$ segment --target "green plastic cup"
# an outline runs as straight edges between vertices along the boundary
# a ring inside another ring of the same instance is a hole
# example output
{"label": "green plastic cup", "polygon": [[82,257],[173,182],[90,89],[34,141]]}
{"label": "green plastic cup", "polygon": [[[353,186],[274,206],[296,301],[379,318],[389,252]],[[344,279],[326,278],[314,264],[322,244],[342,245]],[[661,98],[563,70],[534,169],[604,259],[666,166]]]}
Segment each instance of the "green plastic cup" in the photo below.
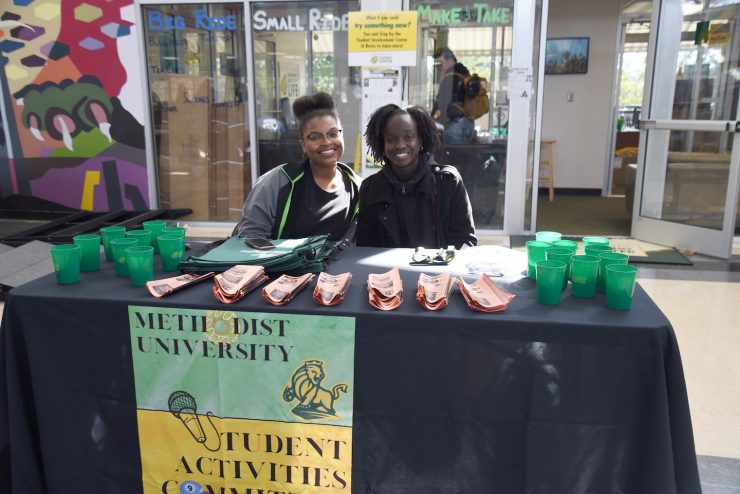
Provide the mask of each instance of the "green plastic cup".
{"label": "green plastic cup", "polygon": [[152,233],[147,230],[140,229],[136,230],[130,230],[126,232],[126,237],[133,238],[137,240],[137,245],[144,247],[151,246],[151,241]]}
{"label": "green plastic cup", "polygon": [[185,227],[171,226],[172,227],[167,227],[163,229],[162,234],[179,234],[184,237],[186,237],[187,233],[187,228]]}
{"label": "green plastic cup", "polygon": [[532,279],[536,279],[536,262],[538,261],[545,260],[545,253],[552,245],[548,242],[534,240],[526,241],[526,245],[528,260],[528,278]]}
{"label": "green plastic cup", "polygon": [[53,245],[50,250],[57,281],[60,284],[72,284],[80,281],[81,255],[81,247],[77,244],[61,244],[57,245]]}
{"label": "green plastic cup", "polygon": [[582,240],[584,247],[590,245],[609,245],[609,239],[605,237],[595,236],[587,236],[582,238]]}
{"label": "green plastic cup", "polygon": [[565,276],[566,268],[567,264],[561,261],[549,260],[544,260],[536,262],[537,280],[537,302],[546,305],[556,305],[560,303],[561,297],[563,280]]}
{"label": "green plastic cup", "polygon": [[125,249],[136,246],[138,241],[134,238],[121,238],[117,239],[110,240],[111,249],[117,277],[129,277],[129,271]]}
{"label": "green plastic cup", "polygon": [[185,248],[184,236],[177,234],[160,234],[157,238],[160,248],[160,256],[163,272],[172,272],[177,270],[180,263],[184,256]]}
{"label": "green plastic cup", "polygon": [[631,306],[634,290],[636,280],[637,268],[633,266],[627,265],[612,264],[607,266],[606,271],[606,304],[609,308],[617,310],[629,310]]}
{"label": "green plastic cup", "polygon": [[613,252],[613,247],[606,245],[589,245],[584,247],[584,251],[585,255],[589,255],[597,257],[603,252]]}
{"label": "green plastic cup", "polygon": [[153,265],[154,249],[150,246],[137,246],[129,247],[125,249],[131,282],[132,286],[145,286],[147,281],[153,280]]}
{"label": "green plastic cup", "polygon": [[142,223],[143,229],[151,232],[151,244],[154,248],[154,252],[157,253],[159,252],[157,240],[158,235],[162,233],[163,229],[166,228],[166,220],[150,220]]}
{"label": "green plastic cup", "polygon": [[629,256],[625,254],[610,252],[603,252],[599,254],[600,263],[597,289],[601,292],[605,292],[606,280],[606,268],[610,265],[624,265],[628,264]]}
{"label": "green plastic cup", "polygon": [[110,241],[117,238],[124,238],[125,236],[126,228],[122,226],[108,226],[100,229],[100,233],[104,249],[106,261],[113,261],[113,257],[112,252],[110,248]]}
{"label": "green plastic cup", "polygon": [[80,246],[80,269],[84,272],[92,272],[100,269],[100,258],[101,236],[97,234],[81,234],[73,237],[74,243]]}
{"label": "green plastic cup", "polygon": [[564,240],[563,239],[552,242],[552,248],[566,249],[571,251],[575,255],[578,248],[578,242],[571,240]]}
{"label": "green plastic cup", "polygon": [[565,275],[563,281],[562,289],[564,290],[566,288],[570,273],[570,262],[573,256],[573,252],[567,249],[549,248],[551,249],[546,250],[546,260],[550,260],[561,261],[566,264],[566,270]]}
{"label": "green plastic cup", "polygon": [[597,256],[583,255],[574,255],[571,261],[571,282],[572,296],[580,298],[591,298],[595,295],[598,276],[599,264],[600,260]]}
{"label": "green plastic cup", "polygon": [[540,241],[547,242],[551,243],[558,240],[561,240],[562,234],[558,232],[550,231],[539,231],[541,232],[536,232],[535,236],[535,240]]}

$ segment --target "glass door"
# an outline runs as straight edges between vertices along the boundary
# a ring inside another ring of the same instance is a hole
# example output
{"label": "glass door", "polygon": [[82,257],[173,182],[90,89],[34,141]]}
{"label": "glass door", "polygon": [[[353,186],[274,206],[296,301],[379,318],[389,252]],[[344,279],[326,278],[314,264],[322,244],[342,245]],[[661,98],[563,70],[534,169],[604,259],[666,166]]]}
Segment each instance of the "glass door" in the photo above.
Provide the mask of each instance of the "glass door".
{"label": "glass door", "polygon": [[[461,0],[443,0],[431,4],[425,1],[410,0],[409,10],[418,11],[419,33],[419,64],[408,69],[408,102],[425,108],[436,118],[445,148],[439,161],[455,166],[459,170],[471,201],[476,230],[522,233],[529,221],[531,203],[524,196],[526,173],[531,172],[535,149],[528,143],[534,139],[536,116],[536,96],[538,53],[542,6],[540,1],[495,0],[484,4],[472,4]],[[457,124],[462,119],[444,103],[445,78],[458,74],[476,74],[486,82],[488,93],[488,108],[480,115],[469,119],[470,133],[462,131]],[[509,91],[513,78],[510,74],[514,68],[532,75],[527,97],[522,98],[520,92],[512,96]],[[508,169],[507,164],[515,156],[515,162],[529,164]]]}
{"label": "glass door", "polygon": [[297,97],[324,91],[333,97],[342,122],[344,133],[344,153],[340,160],[359,171],[358,147],[361,132],[359,114],[361,102],[360,80],[353,67],[349,67],[347,61],[347,12],[360,9],[358,0],[339,0],[312,2],[250,2],[251,43],[256,123],[256,174],[260,175],[281,164],[300,160],[304,156],[299,141],[298,123],[293,115],[292,105]]}
{"label": "glass door", "polygon": [[245,29],[243,3],[213,3],[209,4],[161,4],[143,5],[141,9],[152,120],[150,125],[157,183],[157,202],[160,208],[190,208],[194,212],[185,219],[202,222],[234,222],[240,219],[242,204],[251,187],[251,177],[247,112]]}
{"label": "glass door", "polygon": [[740,157],[740,129],[738,125],[738,94],[740,90],[737,75],[740,65],[740,5],[716,0],[702,2],[675,0],[656,0],[653,13],[649,70],[645,99],[648,104],[647,118],[641,123],[640,158],[636,186],[632,232],[636,238],[725,258],[730,256],[733,236],[738,220],[738,200]]}

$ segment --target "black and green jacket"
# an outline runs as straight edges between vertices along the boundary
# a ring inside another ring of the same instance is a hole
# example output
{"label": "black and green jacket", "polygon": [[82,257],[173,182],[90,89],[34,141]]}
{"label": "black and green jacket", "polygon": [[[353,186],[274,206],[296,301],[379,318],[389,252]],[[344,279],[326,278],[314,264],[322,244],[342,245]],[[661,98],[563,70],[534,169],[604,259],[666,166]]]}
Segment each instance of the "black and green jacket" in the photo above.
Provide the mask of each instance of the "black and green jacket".
{"label": "black and green jacket", "polygon": [[[308,158],[299,162],[289,163],[277,167],[261,176],[247,198],[243,207],[242,218],[236,228],[237,234],[242,237],[277,239],[295,238],[291,233],[293,224],[291,215],[302,205],[306,179],[312,179]],[[349,240],[354,236],[355,222],[359,206],[359,188],[361,180],[350,167],[338,161],[337,166],[349,178],[352,185],[349,208],[347,231],[337,235]]]}

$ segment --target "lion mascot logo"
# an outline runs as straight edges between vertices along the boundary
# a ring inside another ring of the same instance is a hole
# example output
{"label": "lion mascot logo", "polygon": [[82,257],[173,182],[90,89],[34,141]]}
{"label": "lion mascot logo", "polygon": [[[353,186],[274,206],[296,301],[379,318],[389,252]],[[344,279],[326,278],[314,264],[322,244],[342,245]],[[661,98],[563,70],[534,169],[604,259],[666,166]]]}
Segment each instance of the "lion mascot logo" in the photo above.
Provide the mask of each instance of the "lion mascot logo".
{"label": "lion mascot logo", "polygon": [[319,360],[306,360],[303,365],[296,369],[291,377],[290,381],[283,391],[283,400],[288,403],[294,400],[300,402],[292,409],[292,413],[305,419],[309,420],[331,418],[338,418],[333,403],[339,398],[340,392],[348,393],[348,385],[343,383],[335,385],[331,391],[320,385],[325,377],[323,366],[324,362]]}

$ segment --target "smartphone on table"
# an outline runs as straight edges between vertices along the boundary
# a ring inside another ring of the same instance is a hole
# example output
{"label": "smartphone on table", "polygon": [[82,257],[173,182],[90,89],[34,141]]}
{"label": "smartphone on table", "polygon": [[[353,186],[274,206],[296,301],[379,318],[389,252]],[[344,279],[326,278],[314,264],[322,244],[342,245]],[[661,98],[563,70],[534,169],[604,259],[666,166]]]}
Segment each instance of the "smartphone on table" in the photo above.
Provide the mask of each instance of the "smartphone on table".
{"label": "smartphone on table", "polygon": [[270,241],[266,239],[258,238],[246,238],[244,240],[245,244],[255,249],[260,250],[267,250],[275,248],[275,244]]}

